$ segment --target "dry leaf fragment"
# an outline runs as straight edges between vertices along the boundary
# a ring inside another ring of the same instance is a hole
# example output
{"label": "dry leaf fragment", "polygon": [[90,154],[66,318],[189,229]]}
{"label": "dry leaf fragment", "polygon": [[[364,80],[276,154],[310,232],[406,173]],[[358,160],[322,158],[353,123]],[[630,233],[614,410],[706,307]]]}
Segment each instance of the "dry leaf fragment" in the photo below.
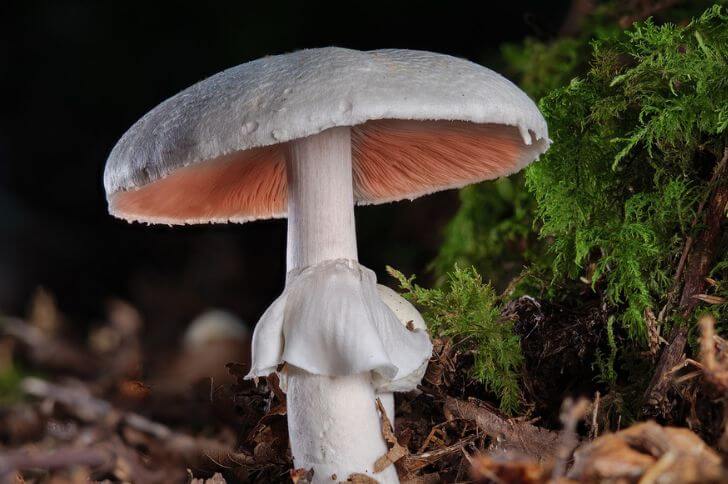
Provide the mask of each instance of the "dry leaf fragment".
{"label": "dry leaf fragment", "polygon": [[356,484],[378,484],[378,481],[368,475],[360,473],[352,473],[345,482],[348,482]]}
{"label": "dry leaf fragment", "polygon": [[313,469],[298,468],[290,470],[290,476],[293,484],[308,484],[312,481],[314,473]]}
{"label": "dry leaf fragment", "polygon": [[582,481],[599,481],[610,480],[632,482],[642,479],[646,482],[691,482],[695,483],[726,482],[728,475],[722,466],[720,456],[691,431],[684,428],[662,427],[654,422],[645,422],[616,433],[603,436],[577,450],[574,454],[574,464],[569,472],[568,477]]}
{"label": "dry leaf fragment", "polygon": [[516,482],[526,484],[541,484],[549,481],[550,469],[531,459],[499,459],[483,455],[475,458],[471,461],[472,465],[471,474],[477,482],[483,481],[496,482]]}
{"label": "dry leaf fragment", "polygon": [[728,300],[722,297],[713,295],[703,294],[697,294],[692,297],[698,299],[704,302],[709,304],[716,305],[724,304],[728,302]]}
{"label": "dry leaf fragment", "polygon": [[151,388],[143,382],[138,380],[123,380],[117,384],[119,395],[121,397],[128,400],[140,401],[148,398],[151,392]]}
{"label": "dry leaf fragment", "polygon": [[408,454],[407,449],[400,445],[395,435],[390,421],[379,398],[375,401],[380,414],[381,423],[382,429],[382,434],[389,449],[386,454],[377,459],[374,465],[374,472],[379,473]]}
{"label": "dry leaf fragment", "polygon": [[195,478],[191,479],[190,484],[226,484],[227,482],[223,476],[219,473],[215,473],[211,478],[207,479],[199,479]]}

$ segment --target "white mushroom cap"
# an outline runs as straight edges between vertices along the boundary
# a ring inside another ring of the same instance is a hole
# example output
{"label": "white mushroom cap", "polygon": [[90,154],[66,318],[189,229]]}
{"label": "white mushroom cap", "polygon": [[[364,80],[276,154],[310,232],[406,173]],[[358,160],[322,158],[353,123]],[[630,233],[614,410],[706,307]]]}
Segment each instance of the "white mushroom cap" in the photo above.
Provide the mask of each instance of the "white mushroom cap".
{"label": "white mushroom cap", "polygon": [[129,129],[114,147],[107,162],[104,179],[111,214],[130,220],[161,223],[243,222],[256,219],[286,216],[285,142],[319,133],[334,126],[351,126],[355,202],[365,204],[415,198],[431,192],[507,175],[523,168],[548,148],[547,125],[534,103],[519,88],[495,72],[471,62],[441,54],[407,50],[381,50],[365,52],[330,47],[262,58],[227,70],[198,83],[160,104]]}
{"label": "white mushroom cap", "polygon": [[218,309],[212,309],[204,312],[195,318],[190,324],[186,330],[183,337],[183,343],[186,348],[195,348],[200,347],[212,342],[236,340],[243,342],[247,340],[250,335],[250,331],[247,325],[239,318],[235,315],[227,311]]}
{"label": "white mushroom cap", "polygon": [[[411,331],[421,331],[426,333],[426,323],[417,309],[409,302],[392,289],[378,283],[377,288],[380,298],[395,315],[404,326]],[[428,366],[429,360],[425,360],[420,366],[410,373],[395,380],[391,380],[384,378],[378,373],[373,373],[373,382],[378,392],[404,392],[413,390],[420,384]]]}
{"label": "white mushroom cap", "polygon": [[413,305],[394,290],[378,283],[377,288],[379,295],[382,300],[397,317],[404,326],[411,330],[417,329],[426,331],[426,324],[422,316],[419,312]]}

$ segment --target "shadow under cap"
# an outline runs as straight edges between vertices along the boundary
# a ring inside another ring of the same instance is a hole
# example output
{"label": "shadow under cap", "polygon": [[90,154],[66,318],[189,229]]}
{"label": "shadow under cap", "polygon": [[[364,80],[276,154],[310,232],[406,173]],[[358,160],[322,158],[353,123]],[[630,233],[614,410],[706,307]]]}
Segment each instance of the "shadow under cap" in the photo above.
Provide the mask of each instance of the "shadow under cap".
{"label": "shadow under cap", "polygon": [[[549,141],[529,132],[531,144],[526,144],[521,130],[517,127],[498,124],[479,124],[465,121],[375,120],[351,127],[354,197],[357,204],[376,204],[415,198],[440,190],[460,187],[480,181],[493,179],[519,171],[548,148]],[[241,222],[286,216],[286,193],[285,143],[236,152],[178,169],[165,177],[136,189],[109,194],[109,209],[113,215],[131,221],[172,224]]]}

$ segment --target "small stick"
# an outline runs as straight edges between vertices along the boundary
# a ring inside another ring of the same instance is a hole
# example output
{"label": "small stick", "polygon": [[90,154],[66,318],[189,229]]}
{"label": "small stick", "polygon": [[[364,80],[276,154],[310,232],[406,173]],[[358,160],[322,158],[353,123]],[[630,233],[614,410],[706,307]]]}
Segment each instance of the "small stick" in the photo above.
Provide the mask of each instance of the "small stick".
{"label": "small stick", "polygon": [[600,402],[600,393],[598,390],[595,395],[595,400],[593,408],[592,419],[592,439],[596,439],[599,435],[598,420],[598,414]]}
{"label": "small stick", "polygon": [[575,402],[571,398],[567,398],[564,402],[560,418],[564,428],[561,434],[561,441],[557,453],[557,459],[552,474],[552,479],[555,481],[564,476],[566,472],[567,463],[574,449],[577,445],[579,439],[576,431],[578,423],[584,416],[588,410],[589,402],[586,398],[582,398]]}

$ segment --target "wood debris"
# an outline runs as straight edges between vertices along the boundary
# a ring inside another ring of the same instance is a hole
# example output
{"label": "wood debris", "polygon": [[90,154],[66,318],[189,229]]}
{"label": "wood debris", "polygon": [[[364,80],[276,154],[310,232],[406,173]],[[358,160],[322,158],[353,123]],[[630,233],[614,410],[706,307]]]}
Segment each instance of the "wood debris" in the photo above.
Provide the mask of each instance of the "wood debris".
{"label": "wood debris", "polygon": [[528,422],[506,419],[493,408],[474,401],[461,401],[448,396],[445,403],[445,411],[455,418],[465,419],[474,421],[478,428],[493,439],[491,446],[492,451],[500,451],[533,458],[539,461],[545,461],[553,459],[557,450],[560,437],[559,433],[535,426]]}

